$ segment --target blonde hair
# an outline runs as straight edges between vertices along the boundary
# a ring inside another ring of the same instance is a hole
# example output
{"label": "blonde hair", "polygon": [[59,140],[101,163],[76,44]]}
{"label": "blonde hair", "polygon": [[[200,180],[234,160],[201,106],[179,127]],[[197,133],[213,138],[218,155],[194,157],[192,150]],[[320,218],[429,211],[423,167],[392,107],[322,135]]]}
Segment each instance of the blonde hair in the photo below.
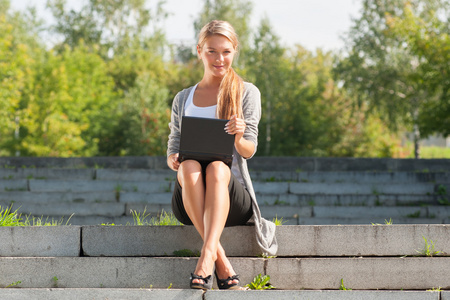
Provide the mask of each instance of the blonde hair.
{"label": "blonde hair", "polygon": [[[231,66],[222,80],[219,89],[217,107],[216,113],[218,118],[225,119],[229,119],[236,114],[239,118],[243,118],[242,105],[242,98],[244,85],[242,79],[234,70]],[[214,35],[221,35],[227,38],[232,44],[235,51],[238,52],[239,41],[234,29],[227,21],[214,20],[204,26],[200,31],[198,44],[199,48],[202,48],[208,38]]]}

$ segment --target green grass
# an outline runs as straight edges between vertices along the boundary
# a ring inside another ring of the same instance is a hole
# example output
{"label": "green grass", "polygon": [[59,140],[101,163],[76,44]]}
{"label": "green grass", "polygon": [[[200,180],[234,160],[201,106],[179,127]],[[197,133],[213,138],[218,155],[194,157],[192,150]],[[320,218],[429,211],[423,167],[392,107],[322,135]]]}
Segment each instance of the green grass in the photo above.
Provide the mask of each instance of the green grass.
{"label": "green grass", "polygon": [[[389,220],[385,219],[384,224],[387,225],[392,225],[393,223],[393,221],[391,217]],[[372,225],[381,225],[383,224],[376,223],[372,223]]]}
{"label": "green grass", "polygon": [[18,210],[12,211],[12,206],[9,207],[5,209],[0,206],[0,227],[21,226],[22,226],[22,221],[21,214],[18,214]]}
{"label": "green grass", "polygon": [[6,288],[8,288],[16,286],[22,283],[21,281],[18,281],[14,282],[5,287]]}
{"label": "green grass", "polygon": [[252,290],[262,290],[272,289],[276,288],[274,287],[269,283],[270,279],[270,277],[269,275],[265,275],[257,274],[259,275],[255,276],[252,282],[245,286]]}
{"label": "green grass", "polygon": [[447,196],[447,190],[446,186],[441,184],[441,185],[438,186],[437,194],[438,196],[438,202],[442,205],[450,205],[450,202]]}
{"label": "green grass", "polygon": [[339,290],[350,291],[353,289],[347,288],[345,287],[343,281],[343,279],[341,279],[340,287]]}
{"label": "green grass", "polygon": [[74,214],[72,214],[65,222],[63,216],[60,220],[48,219],[50,218],[46,216],[45,221],[43,216],[40,217],[26,216],[22,226],[56,226],[69,225],[69,222],[71,218],[72,218]]}
{"label": "green grass", "polygon": [[131,212],[135,226],[172,226],[183,225],[176,218],[172,213],[167,213],[166,211],[162,210],[160,214],[156,217],[151,217],[150,219],[151,214],[146,212],[146,207],[143,212],[139,212],[135,210],[131,210]]}
{"label": "green grass", "polygon": [[[439,147],[433,146],[424,146],[420,148],[420,157],[422,158],[426,158],[430,159],[435,158],[450,158],[450,148]],[[412,153],[412,157],[413,155],[415,153]]]}
{"label": "green grass", "polygon": [[73,215],[73,213],[66,222],[63,218],[57,220],[41,217],[34,217],[30,215],[23,216],[22,218],[22,214],[18,213],[18,209],[13,211],[12,206],[5,208],[0,207],[0,227],[4,227],[27,226],[53,226],[68,225],[69,222]]}
{"label": "green grass", "polygon": [[200,251],[196,250],[195,251],[188,249],[180,249],[182,250],[177,250],[173,251],[173,255],[176,257],[200,257]]}
{"label": "green grass", "polygon": [[438,256],[442,254],[444,254],[440,251],[436,251],[435,248],[434,242],[430,239],[429,241],[423,236],[422,236],[425,243],[425,246],[423,250],[416,250],[420,255],[429,257]]}
{"label": "green grass", "polygon": [[414,213],[409,214],[405,217],[410,218],[420,218],[421,211],[419,211],[421,210],[417,211]]}
{"label": "green grass", "polygon": [[288,221],[284,221],[282,216],[279,220],[277,216],[275,216],[277,217],[273,218],[272,222],[275,223],[276,226],[280,226],[287,222]]}

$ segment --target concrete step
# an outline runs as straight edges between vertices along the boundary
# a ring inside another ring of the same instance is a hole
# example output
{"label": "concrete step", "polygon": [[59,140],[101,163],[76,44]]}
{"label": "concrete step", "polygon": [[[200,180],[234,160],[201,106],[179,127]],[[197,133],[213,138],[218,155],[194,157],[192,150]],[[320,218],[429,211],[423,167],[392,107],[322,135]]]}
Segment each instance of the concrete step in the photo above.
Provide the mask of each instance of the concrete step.
{"label": "concrete step", "polygon": [[368,195],[348,194],[336,194],[332,195],[318,194],[292,194],[288,193],[280,194],[262,194],[258,192],[256,194],[259,205],[283,205],[306,206],[387,206],[400,206],[423,205],[434,205],[439,204],[436,195],[404,195],[394,194],[378,195],[372,194]]}
{"label": "concrete step", "polygon": [[[379,224],[383,225],[391,219],[382,218],[364,218],[364,216],[356,217],[352,216],[354,217],[340,218],[335,217],[331,218],[319,218],[315,217],[309,218],[283,218],[283,224],[286,225],[358,225]],[[396,219],[392,219],[393,224],[402,225],[425,224],[450,224],[450,218],[441,219],[435,218],[431,219],[421,218],[398,218]]]}
{"label": "concrete step", "polygon": [[[443,254],[450,254],[449,225],[341,225],[339,226],[277,226],[277,238],[279,245],[278,256],[294,257],[299,256],[319,256],[323,257],[332,256],[414,256],[425,247],[424,236],[429,244],[434,243],[435,249]],[[121,226],[117,227],[93,226],[84,226],[82,231],[83,251],[84,255],[91,256],[159,256],[170,255],[175,251],[183,249],[189,249],[195,252],[201,249],[201,240],[194,228],[190,226],[136,227]],[[221,240],[228,256],[256,256],[261,254],[254,236],[254,229],[251,225],[225,228]]]}
{"label": "concrete step", "polygon": [[436,184],[432,183],[424,183],[408,184],[402,183],[398,184],[394,183],[387,184],[383,183],[319,183],[294,182],[254,182],[254,190],[261,194],[286,194],[284,193],[307,195],[305,194],[318,195],[339,195],[343,194],[364,195],[380,195],[384,194],[397,195],[431,195],[435,193]]}
{"label": "concrete step", "polygon": [[56,205],[60,203],[70,202],[77,203],[98,203],[111,202],[132,203],[155,204],[171,204],[172,194],[171,192],[132,192],[121,191],[123,192],[105,191],[75,192],[71,191],[51,192],[14,191],[8,192],[0,192],[0,202],[7,203],[21,203],[26,205],[31,204],[51,204]]}
{"label": "concrete step", "polygon": [[450,263],[450,258],[436,258],[431,258],[293,258],[269,259],[267,263],[266,271],[271,277],[271,284],[281,289],[339,289],[341,278],[347,288],[356,289],[411,290],[425,290],[434,287],[450,288],[448,279]]}
{"label": "concrete step", "polygon": [[[254,181],[275,182],[283,181],[296,182],[340,183],[344,182],[359,183],[421,183],[425,182],[434,183],[450,183],[450,172],[397,172],[348,171],[330,171],[326,172],[322,171],[310,172],[282,171],[250,171],[250,175]],[[88,180],[92,179],[101,180],[140,181],[176,180],[176,173],[168,169],[75,169],[47,168],[43,167],[41,168],[0,168],[0,179],[6,180],[19,179],[55,179]]]}
{"label": "concrete step", "polygon": [[316,183],[322,183],[326,182],[331,183],[342,183],[346,182],[351,183],[426,183],[450,183],[450,172],[382,172],[360,171],[332,171],[326,172],[322,171],[314,172],[271,171],[254,171],[249,173],[254,181],[270,182],[287,181],[291,182]]}
{"label": "concrete step", "polygon": [[374,207],[362,206],[301,206],[279,205],[260,205],[261,214],[266,218],[270,220],[276,217],[291,218],[309,218],[313,217],[321,219],[330,218],[339,218],[344,219],[359,218],[357,219],[365,218],[369,223],[376,219],[385,219],[389,220],[391,218],[395,220],[407,218],[415,219],[422,218],[443,220],[450,216],[450,206],[431,206],[427,207],[415,206],[406,206],[400,207],[396,206],[388,207],[378,206]]}
{"label": "concrete step", "polygon": [[0,202],[19,202],[26,206],[29,204],[47,204],[51,203],[54,205],[58,203],[68,202],[79,203],[88,203],[111,202],[117,202],[120,194],[113,191],[105,191],[83,192],[42,192],[20,191],[10,191],[6,192],[0,192]]}
{"label": "concrete step", "polygon": [[0,256],[20,257],[55,256],[79,256],[81,249],[81,227],[73,226],[52,226],[38,227],[28,226],[26,227],[0,227]]}
{"label": "concrete step", "polygon": [[112,300],[168,299],[203,300],[226,300],[230,299],[241,300],[253,299],[258,300],[310,299],[321,300],[358,300],[362,299],[369,300],[450,300],[450,292],[440,291],[370,291],[366,290],[350,291],[331,291],[327,290],[315,291],[282,290],[248,291],[225,291],[211,290],[204,293],[200,290],[180,289],[123,289],[115,288],[111,289],[103,288],[86,288],[78,289],[56,288],[44,288],[38,289],[23,288],[19,289],[0,289],[0,298],[5,299],[56,300],[64,299],[67,300],[80,300],[87,299],[94,300],[107,299]]}
{"label": "concrete step", "polygon": [[[381,183],[377,184],[355,183],[310,183],[294,182],[289,184],[289,192],[295,194],[360,194],[371,195],[390,194],[403,194],[412,195],[417,194],[422,195],[433,194],[435,189],[435,183],[399,184],[387,184]],[[260,192],[266,188],[268,188],[264,186],[259,185],[254,188]],[[264,184],[268,186],[270,183]]]}
{"label": "concrete step", "polygon": [[[260,210],[263,217],[269,220],[276,218],[286,220],[288,225],[319,224],[360,224],[383,223],[391,218],[394,224],[412,224],[416,223],[445,224],[450,221],[450,206],[346,206],[307,206],[285,205],[269,205],[261,204]],[[157,215],[163,211],[171,214],[172,210],[169,195],[163,196],[164,204],[158,197],[145,199],[134,198],[121,201],[104,201],[84,202],[80,201],[66,202],[26,202],[10,200],[0,200],[0,207],[8,207],[13,203],[13,210],[17,209],[22,216],[28,216],[41,217],[58,220],[62,218],[66,220],[72,215],[69,224],[76,225],[97,225],[105,223],[123,224],[132,223],[131,214],[132,210],[142,214],[147,214],[151,217]]]}
{"label": "concrete step", "polygon": [[[171,211],[171,204],[133,203],[106,202],[82,203],[73,202],[61,203],[42,203],[32,204],[24,202],[14,201],[15,202],[0,201],[0,206],[4,208],[9,207],[12,203],[12,210],[15,210],[24,217],[29,216],[41,217],[42,216],[57,219],[61,217],[68,218],[66,217],[72,216],[71,220],[80,217],[87,217],[94,216],[102,218],[106,218],[110,217],[115,218],[119,218],[123,216],[132,216],[131,210],[141,213],[145,213],[153,216],[159,214],[163,211],[170,213]],[[87,224],[76,224],[78,225],[89,225]],[[75,224],[71,222],[70,224]]]}
{"label": "concrete step", "polygon": [[[256,274],[268,274],[271,278],[270,283],[279,289],[295,290],[312,289],[339,290],[342,280],[347,288],[362,290],[424,290],[439,287],[446,289],[450,288],[448,279],[450,266],[450,257],[420,257],[398,258],[273,258],[269,259],[259,258],[230,258],[231,263],[244,284],[251,282]],[[150,257],[48,257],[21,258],[0,257],[0,267],[3,275],[0,279],[0,286],[7,286],[12,283],[20,281],[20,288],[49,288],[53,287],[66,288],[143,288],[147,287],[184,289],[189,288],[188,276],[194,269],[198,258]]]}
{"label": "concrete step", "polygon": [[60,192],[78,192],[101,191],[114,191],[119,192],[123,191],[152,193],[165,192],[170,192],[172,185],[170,181],[116,181],[78,180],[29,180],[29,190],[35,192],[59,191]]}
{"label": "concrete step", "polygon": [[27,191],[28,189],[28,180],[24,179],[19,179],[17,180],[0,180],[0,191]]}
{"label": "concrete step", "polygon": [[172,181],[176,179],[176,173],[168,168],[164,170],[140,169],[100,169],[96,170],[96,180],[105,180],[128,181],[163,181],[161,180]]}
{"label": "concrete step", "polygon": [[[70,215],[81,216],[93,216],[116,217],[126,215],[126,204],[114,202],[94,203],[75,203],[71,202],[38,204],[16,201],[13,204],[13,210],[18,209],[18,213],[24,215],[51,217],[55,218],[61,216],[65,216],[66,220]],[[0,207],[7,207],[12,203],[10,202],[0,201]]]}
{"label": "concrete step", "polygon": [[83,180],[90,180],[95,178],[96,169],[70,169],[48,168],[0,168],[0,179],[5,180],[28,179],[60,179]]}
{"label": "concrete step", "polygon": [[[432,195],[441,193],[450,189],[450,184],[442,183],[438,184],[434,183],[417,183],[413,184],[401,183],[356,183],[344,182],[340,183],[294,182],[264,182],[254,181],[254,189],[260,194],[287,194],[310,195],[341,195],[345,194],[356,195]],[[123,191],[153,193],[158,192],[168,192],[173,191],[174,181],[169,178],[166,180],[141,181],[101,180],[88,180],[68,179],[64,180],[50,179],[18,179],[4,180],[0,181],[0,190],[7,191],[59,192],[115,191],[119,192]]]}
{"label": "concrete step", "polygon": [[[257,156],[248,161],[249,169],[255,171],[348,171],[390,171],[413,172],[417,171],[426,172],[441,172],[450,170],[450,159],[403,159],[381,158],[337,158],[315,157],[271,157]],[[44,157],[0,157],[0,166],[6,169],[27,167],[28,168],[69,168],[84,169],[88,168],[99,169],[108,169],[112,168],[129,169],[167,169],[166,156],[142,156],[140,157],[82,157],[66,158]]]}
{"label": "concrete step", "polygon": [[[438,196],[434,195],[361,195],[351,194],[331,195],[291,194],[287,193],[281,194],[262,194],[258,192],[256,195],[259,205],[272,205],[313,206],[398,206],[439,205]],[[118,192],[110,190],[108,191],[89,191],[85,192],[69,191],[49,191],[43,192],[20,190],[14,191],[0,191],[0,201],[7,202],[33,203],[37,204],[69,202],[80,203],[118,202],[129,203],[170,204],[172,197],[172,192],[146,192],[122,191]]]}
{"label": "concrete step", "polygon": [[[0,257],[22,257],[75,256],[82,255],[92,257],[145,257],[173,256],[175,251],[189,249],[194,253],[200,250],[202,245],[201,239],[193,226],[58,226],[54,227],[0,227]],[[334,226],[330,225],[312,226],[277,226],[276,234],[279,245],[278,257],[359,257],[416,256],[425,249],[427,244],[434,245],[434,251],[439,251],[440,256],[450,255],[450,225],[344,225]],[[225,228],[221,240],[228,256],[233,257],[256,257],[262,253],[257,245],[253,226],[237,226]]]}

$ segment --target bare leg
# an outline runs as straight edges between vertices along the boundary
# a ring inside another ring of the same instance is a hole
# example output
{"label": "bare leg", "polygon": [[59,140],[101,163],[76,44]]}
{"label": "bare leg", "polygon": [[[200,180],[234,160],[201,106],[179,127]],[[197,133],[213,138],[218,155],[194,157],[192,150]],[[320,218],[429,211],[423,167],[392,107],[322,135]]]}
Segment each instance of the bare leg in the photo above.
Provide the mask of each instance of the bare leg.
{"label": "bare leg", "polygon": [[[178,171],[178,179],[182,188],[183,203],[187,213],[204,242],[201,255],[194,273],[201,276],[206,276],[211,275],[215,261],[216,265],[216,270],[220,278],[225,278],[235,274],[222,246],[219,241],[222,232],[229,212],[229,202],[228,185],[231,174],[230,169],[221,162],[213,162],[207,167],[206,176],[206,189],[204,185],[201,172],[201,165],[195,161],[185,161],[181,165]],[[197,283],[198,279],[193,282]]]}

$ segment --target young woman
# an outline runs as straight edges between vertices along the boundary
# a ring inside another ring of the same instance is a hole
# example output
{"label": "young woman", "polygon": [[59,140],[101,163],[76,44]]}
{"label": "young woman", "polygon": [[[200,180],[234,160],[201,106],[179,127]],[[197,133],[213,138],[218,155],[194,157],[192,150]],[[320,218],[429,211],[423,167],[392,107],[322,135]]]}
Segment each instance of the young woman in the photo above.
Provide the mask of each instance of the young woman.
{"label": "young woman", "polygon": [[[172,201],[173,212],[179,221],[187,225],[194,225],[203,240],[203,246],[195,271],[191,275],[190,288],[210,289],[212,285],[212,274],[214,267],[219,289],[240,289],[239,279],[230,263],[220,242],[220,237],[225,226],[245,225],[249,220],[255,224],[256,239],[264,254],[274,255],[277,250],[274,224],[262,218],[259,209],[245,160],[255,155],[257,144],[258,124],[261,114],[260,91],[253,85],[242,80],[236,73],[231,66],[238,49],[238,38],[233,28],[228,22],[215,20],[204,26],[200,32],[197,48],[198,57],[202,60],[204,67],[204,75],[199,83],[178,93],[173,101],[167,155],[168,166],[178,174]],[[206,162],[189,160],[179,163],[178,158],[181,121],[183,115],[199,117],[229,119],[224,131],[235,136],[234,158],[231,169],[221,161]]]}

